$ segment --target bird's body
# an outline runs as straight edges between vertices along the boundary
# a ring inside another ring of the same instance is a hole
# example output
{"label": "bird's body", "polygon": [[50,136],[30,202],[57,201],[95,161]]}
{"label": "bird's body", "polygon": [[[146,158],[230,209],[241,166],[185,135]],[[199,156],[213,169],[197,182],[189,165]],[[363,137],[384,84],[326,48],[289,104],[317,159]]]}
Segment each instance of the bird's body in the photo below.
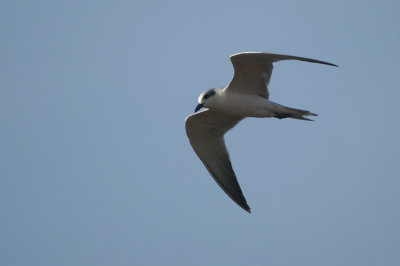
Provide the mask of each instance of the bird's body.
{"label": "bird's body", "polygon": [[285,107],[258,95],[252,94],[242,94],[235,92],[231,92],[225,88],[223,89],[218,88],[214,90],[216,91],[215,100],[207,107],[211,109],[236,115],[243,117],[255,117],[259,118],[272,117],[278,113],[281,113],[285,111]]}
{"label": "bird's body", "polygon": [[224,140],[224,134],[246,117],[260,117],[291,118],[303,120],[311,120],[307,116],[316,116],[316,114],[304,110],[287,107],[276,103],[269,100],[269,92],[267,87],[273,70],[272,63],[281,60],[297,60],[336,66],[336,65],[322,61],[307,58],[285,55],[249,52],[236,54],[230,57],[235,70],[234,76],[228,87],[206,90],[198,98],[199,105],[195,108],[195,113],[203,107],[209,109],[188,116],[185,121],[186,132],[193,148],[213,178],[228,195],[233,200],[244,209],[250,213],[250,209],[244,197],[231,164]]}

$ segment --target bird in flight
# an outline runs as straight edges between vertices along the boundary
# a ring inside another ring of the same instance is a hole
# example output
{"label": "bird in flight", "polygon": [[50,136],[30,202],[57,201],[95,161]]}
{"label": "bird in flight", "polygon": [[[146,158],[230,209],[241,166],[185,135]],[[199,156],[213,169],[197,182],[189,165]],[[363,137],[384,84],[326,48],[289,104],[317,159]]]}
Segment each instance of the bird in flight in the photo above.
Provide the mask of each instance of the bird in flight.
{"label": "bird in flight", "polygon": [[[201,93],[198,99],[198,104],[195,109],[195,113],[186,117],[185,122],[186,133],[193,149],[205,166],[208,171],[217,183],[230,198],[247,212],[251,212],[235,175],[224,139],[224,134],[246,117],[274,117],[279,119],[288,118],[313,121],[306,116],[314,116],[318,115],[309,111],[287,107],[269,100],[269,93],[268,86],[273,68],[273,63],[283,60],[297,60],[328,65],[338,67],[334,64],[309,58],[286,55],[254,52],[245,52],[232,55],[230,59],[234,68],[234,75],[229,85],[224,88],[209,89]],[[203,107],[207,109],[198,112]]]}

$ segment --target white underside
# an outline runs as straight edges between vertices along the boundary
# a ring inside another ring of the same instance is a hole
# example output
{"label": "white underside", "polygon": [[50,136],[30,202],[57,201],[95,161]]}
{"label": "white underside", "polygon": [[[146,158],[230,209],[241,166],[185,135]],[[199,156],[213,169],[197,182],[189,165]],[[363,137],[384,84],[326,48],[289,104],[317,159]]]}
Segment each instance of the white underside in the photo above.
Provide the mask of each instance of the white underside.
{"label": "white underside", "polygon": [[252,94],[222,93],[216,97],[217,99],[211,103],[206,107],[220,110],[227,113],[238,115],[244,117],[273,117],[275,114],[283,111],[284,107],[265,98],[257,95]]}

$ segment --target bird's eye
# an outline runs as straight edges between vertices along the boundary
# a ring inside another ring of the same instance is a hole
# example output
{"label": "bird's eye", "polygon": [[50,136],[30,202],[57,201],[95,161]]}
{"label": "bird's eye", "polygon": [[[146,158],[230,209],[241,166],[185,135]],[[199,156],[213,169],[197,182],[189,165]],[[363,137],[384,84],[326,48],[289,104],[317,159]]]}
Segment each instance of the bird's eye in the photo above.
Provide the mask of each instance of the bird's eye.
{"label": "bird's eye", "polygon": [[205,95],[204,96],[203,98],[205,99],[208,99],[209,95],[207,94]]}

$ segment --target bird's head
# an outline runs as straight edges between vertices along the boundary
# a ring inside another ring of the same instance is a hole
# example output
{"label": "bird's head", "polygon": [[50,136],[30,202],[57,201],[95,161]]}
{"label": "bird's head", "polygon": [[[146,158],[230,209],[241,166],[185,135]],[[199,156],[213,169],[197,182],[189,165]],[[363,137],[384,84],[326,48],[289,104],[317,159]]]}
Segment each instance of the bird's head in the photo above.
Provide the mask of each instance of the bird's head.
{"label": "bird's head", "polygon": [[202,107],[209,107],[215,99],[216,91],[216,89],[209,89],[204,91],[200,94],[200,95],[198,99],[198,104],[195,109],[195,112],[199,111]]}

